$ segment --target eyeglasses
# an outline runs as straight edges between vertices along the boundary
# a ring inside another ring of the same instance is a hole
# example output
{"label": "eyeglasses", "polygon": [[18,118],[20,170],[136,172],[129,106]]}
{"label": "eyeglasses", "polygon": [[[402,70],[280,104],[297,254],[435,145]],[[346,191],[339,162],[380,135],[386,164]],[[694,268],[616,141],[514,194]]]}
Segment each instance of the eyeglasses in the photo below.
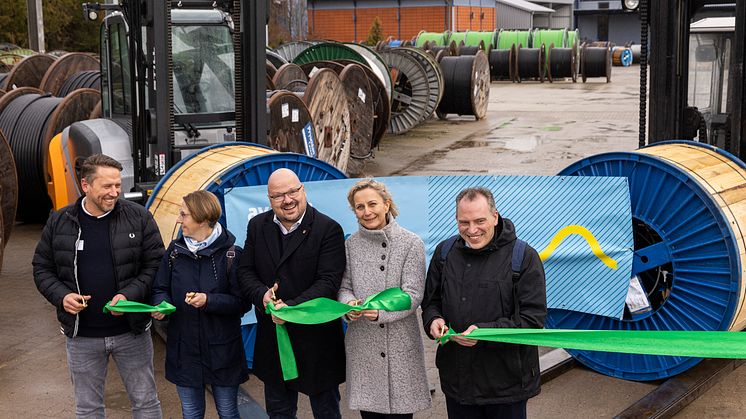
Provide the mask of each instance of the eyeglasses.
{"label": "eyeglasses", "polygon": [[285,195],[292,199],[298,198],[300,191],[303,187],[302,183],[298,187],[291,189],[284,193],[280,193],[272,195],[268,195],[269,199],[276,202],[284,201]]}
{"label": "eyeglasses", "polygon": [[191,215],[188,213],[182,212],[184,211],[179,211],[178,216],[178,218],[184,219],[186,217]]}

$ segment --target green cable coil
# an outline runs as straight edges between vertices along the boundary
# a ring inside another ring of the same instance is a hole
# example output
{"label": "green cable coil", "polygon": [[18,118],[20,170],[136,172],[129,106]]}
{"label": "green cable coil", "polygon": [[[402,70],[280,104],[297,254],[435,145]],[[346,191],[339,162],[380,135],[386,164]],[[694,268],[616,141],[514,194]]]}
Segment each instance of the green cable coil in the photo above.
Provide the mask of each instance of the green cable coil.
{"label": "green cable coil", "polygon": [[[466,37],[469,32],[470,34],[470,31],[465,32],[453,32],[450,34],[450,38],[446,41],[450,42],[455,41],[456,45],[460,47],[462,40],[466,45]],[[477,42],[477,46],[479,44],[478,40]]]}
{"label": "green cable coil", "polygon": [[532,33],[530,31],[508,30],[500,30],[498,35],[497,44],[497,49],[510,49],[512,45],[521,46],[526,49],[531,46]]}
{"label": "green cable coil", "polygon": [[535,29],[533,35],[533,39],[532,48],[538,48],[543,44],[548,48],[553,43],[555,48],[568,48],[567,39],[567,29]]}
{"label": "green cable coil", "polygon": [[433,32],[423,32],[418,35],[416,42],[416,47],[422,48],[425,43],[426,42],[430,41],[431,45],[433,43],[438,46],[443,46],[447,45],[448,32],[437,33]]}
{"label": "green cable coil", "polygon": [[497,31],[488,31],[482,32],[474,31],[470,31],[466,33],[465,41],[465,45],[470,46],[480,46],[480,41],[484,43],[485,50],[489,51],[496,46]]}

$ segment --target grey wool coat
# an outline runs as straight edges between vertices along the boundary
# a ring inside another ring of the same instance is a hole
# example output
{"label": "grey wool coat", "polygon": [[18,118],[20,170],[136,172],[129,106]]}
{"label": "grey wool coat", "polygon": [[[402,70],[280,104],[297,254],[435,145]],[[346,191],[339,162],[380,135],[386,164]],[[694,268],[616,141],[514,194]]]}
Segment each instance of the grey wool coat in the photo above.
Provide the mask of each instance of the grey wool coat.
{"label": "grey wool coat", "polygon": [[347,265],[343,277],[338,300],[344,303],[357,299],[365,300],[369,296],[388,288],[399,287],[411,297],[412,305],[409,310],[394,312],[379,311],[378,321],[371,322],[362,317],[349,323],[345,341],[347,363],[346,374],[346,383],[350,409],[389,414],[400,414],[413,413],[430,407],[431,399],[427,381],[422,340],[416,310],[423,298],[425,283],[425,257],[424,244],[418,236],[398,225],[393,217],[389,217],[389,222],[382,230],[368,230],[361,226],[346,242]]}

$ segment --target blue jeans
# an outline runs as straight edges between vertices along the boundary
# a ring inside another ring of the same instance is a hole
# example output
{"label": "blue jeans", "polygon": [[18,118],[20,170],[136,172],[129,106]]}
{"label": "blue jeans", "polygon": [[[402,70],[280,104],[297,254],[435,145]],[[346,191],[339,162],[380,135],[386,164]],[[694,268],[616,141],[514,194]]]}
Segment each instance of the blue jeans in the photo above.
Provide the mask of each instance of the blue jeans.
{"label": "blue jeans", "polygon": [[[200,388],[177,386],[177,392],[181,402],[183,419],[200,419],[204,418],[206,409],[205,402],[205,387]],[[214,386],[213,384],[212,389],[213,397],[218,415],[222,419],[239,419],[238,405],[237,400],[238,386]]]}
{"label": "blue jeans", "polygon": [[[264,391],[265,395],[266,410],[270,419],[295,419],[297,412],[298,391],[288,389],[283,386],[271,386],[265,383]],[[341,419],[340,406],[339,407],[340,396],[338,388],[334,388],[323,392],[309,396],[312,411],[315,419]]]}
{"label": "blue jeans", "polygon": [[162,415],[160,403],[157,394],[153,369],[153,347],[150,331],[138,335],[127,333],[111,337],[100,338],[78,337],[66,339],[68,364],[75,393],[76,413],[77,418],[105,418],[104,390],[108,364],[110,356],[114,359],[132,405],[132,418],[151,418],[160,419]]}

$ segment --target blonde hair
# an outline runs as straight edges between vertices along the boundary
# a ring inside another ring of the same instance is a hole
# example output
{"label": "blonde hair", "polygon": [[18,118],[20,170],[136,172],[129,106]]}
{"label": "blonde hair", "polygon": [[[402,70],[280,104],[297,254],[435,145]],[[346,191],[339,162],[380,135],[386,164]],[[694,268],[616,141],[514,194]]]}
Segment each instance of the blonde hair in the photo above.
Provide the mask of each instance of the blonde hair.
{"label": "blonde hair", "polygon": [[198,190],[185,195],[183,198],[185,204],[188,209],[193,220],[199,223],[206,221],[211,228],[214,227],[221,216],[222,212],[221,206],[217,197],[211,192],[203,190]]}
{"label": "blonde hair", "polygon": [[350,206],[354,211],[354,195],[361,190],[369,188],[374,190],[381,196],[385,203],[389,203],[389,209],[388,214],[394,217],[397,217],[399,213],[396,205],[393,200],[392,196],[386,187],[384,183],[369,178],[361,180],[354,184],[349,191],[347,197]]}

